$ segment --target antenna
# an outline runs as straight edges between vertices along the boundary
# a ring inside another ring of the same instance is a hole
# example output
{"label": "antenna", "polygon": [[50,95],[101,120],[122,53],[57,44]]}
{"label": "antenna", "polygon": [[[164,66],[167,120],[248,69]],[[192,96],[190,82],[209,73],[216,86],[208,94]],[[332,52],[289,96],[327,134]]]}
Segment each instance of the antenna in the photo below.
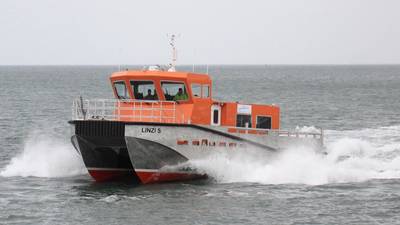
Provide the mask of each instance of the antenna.
{"label": "antenna", "polygon": [[175,46],[175,40],[177,37],[178,36],[174,34],[170,35],[167,34],[167,36],[169,39],[169,43],[172,48],[172,62],[170,63],[168,71],[173,72],[177,71],[176,70],[175,68],[177,59],[177,50]]}

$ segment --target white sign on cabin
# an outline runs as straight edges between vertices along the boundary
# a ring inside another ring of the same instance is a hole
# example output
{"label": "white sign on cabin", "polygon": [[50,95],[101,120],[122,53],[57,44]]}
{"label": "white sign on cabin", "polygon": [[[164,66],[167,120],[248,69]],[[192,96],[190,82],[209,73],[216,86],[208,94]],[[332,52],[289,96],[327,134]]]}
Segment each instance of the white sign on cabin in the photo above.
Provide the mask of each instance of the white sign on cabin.
{"label": "white sign on cabin", "polygon": [[237,107],[237,114],[240,114],[251,115],[252,107],[251,105],[246,105],[238,104]]}

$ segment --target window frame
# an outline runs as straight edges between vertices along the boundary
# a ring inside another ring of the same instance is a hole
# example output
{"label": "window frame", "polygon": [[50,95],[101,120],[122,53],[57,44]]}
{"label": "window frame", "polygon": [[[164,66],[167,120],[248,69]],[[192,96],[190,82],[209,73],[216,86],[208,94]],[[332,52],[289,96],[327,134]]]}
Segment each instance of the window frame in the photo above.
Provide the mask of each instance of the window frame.
{"label": "window frame", "polygon": [[252,120],[253,118],[251,114],[236,114],[236,127],[246,128],[245,124],[244,122],[244,126],[238,126],[238,116],[250,116],[250,120],[248,128],[252,128]]}
{"label": "window frame", "polygon": [[[127,88],[126,81],[124,80],[116,80],[114,81],[113,82],[113,87],[115,94],[117,98],[117,99],[124,100],[128,100],[132,98],[132,97],[129,92],[129,89]],[[122,83],[124,84],[127,96],[127,98],[121,98],[121,96],[119,96],[117,89],[115,84],[117,83]]]}
{"label": "window frame", "polygon": [[[256,122],[255,120],[256,124],[256,128],[258,129],[271,130],[272,128],[272,116],[270,115],[257,115],[256,118]],[[266,117],[270,118],[270,128],[258,128],[258,118],[260,117]]]}
{"label": "window frame", "polygon": [[[152,80],[129,80],[129,85],[131,86],[130,90],[131,89],[133,97],[134,100],[143,101],[160,101],[160,97],[157,91],[156,85],[156,81]],[[144,99],[144,97],[143,95],[143,99],[137,99],[134,92],[133,87],[131,82],[135,82],[136,81],[153,82],[154,89],[157,93],[157,99],[155,100],[148,100]]]}
{"label": "window frame", "polygon": [[160,86],[163,96],[163,97],[165,101],[174,102],[174,100],[168,100],[166,99],[163,87],[163,82],[176,83],[182,83],[184,86],[185,91],[186,89],[186,93],[188,97],[188,99],[184,100],[178,100],[176,101],[182,102],[186,102],[191,100],[191,96],[188,92],[188,90],[187,85],[185,81],[169,80],[160,80]]}
{"label": "window frame", "polygon": [[[202,84],[200,83],[191,83],[191,88],[192,96],[195,98],[202,98]],[[195,96],[194,93],[193,89],[194,90],[193,86],[195,85],[198,85],[200,88],[200,94],[199,92],[200,95],[199,96]]]}
{"label": "window frame", "polygon": [[[222,115],[221,114],[222,109],[221,105],[217,104],[212,104],[211,107],[211,113],[210,118],[211,116],[210,123],[213,126],[221,126]],[[215,113],[217,110],[217,123],[215,123]]]}
{"label": "window frame", "polygon": [[212,112],[213,116],[212,117],[213,122],[212,120],[213,125],[214,124],[218,124],[219,122],[219,110],[214,108]]}
{"label": "window frame", "polygon": [[[202,84],[201,87],[201,98],[207,99],[211,97],[210,84]],[[206,98],[204,92],[204,87],[207,87],[208,92],[208,96]]]}

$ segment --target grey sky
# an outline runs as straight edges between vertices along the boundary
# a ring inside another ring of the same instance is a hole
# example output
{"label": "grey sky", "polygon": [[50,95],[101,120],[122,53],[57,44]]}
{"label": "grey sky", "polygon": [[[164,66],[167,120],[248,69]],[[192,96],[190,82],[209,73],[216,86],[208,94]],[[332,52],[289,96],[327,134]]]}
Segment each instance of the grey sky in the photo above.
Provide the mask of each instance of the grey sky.
{"label": "grey sky", "polygon": [[157,1],[109,0],[0,0],[0,65],[19,64],[164,64],[169,61],[170,50],[166,36],[167,33],[179,33],[180,37],[177,41],[178,51],[178,64],[359,64],[400,63],[400,0],[295,0],[257,1],[211,0],[191,1],[163,0]]}

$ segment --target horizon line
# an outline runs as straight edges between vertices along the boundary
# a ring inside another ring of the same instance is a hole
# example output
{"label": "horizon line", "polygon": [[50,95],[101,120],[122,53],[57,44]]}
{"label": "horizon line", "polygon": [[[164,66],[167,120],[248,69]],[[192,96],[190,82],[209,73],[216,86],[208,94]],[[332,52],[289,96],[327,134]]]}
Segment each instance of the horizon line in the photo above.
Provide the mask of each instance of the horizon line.
{"label": "horizon line", "polygon": [[[273,64],[262,64],[251,63],[247,64],[184,64],[176,65],[177,67],[186,66],[242,66],[400,66],[400,63],[362,63],[350,64],[346,63],[328,64],[296,64],[298,63],[288,64],[281,63]],[[154,65],[163,65],[161,64],[0,64],[0,66],[117,66],[115,67],[122,66],[136,66],[140,67]]]}

